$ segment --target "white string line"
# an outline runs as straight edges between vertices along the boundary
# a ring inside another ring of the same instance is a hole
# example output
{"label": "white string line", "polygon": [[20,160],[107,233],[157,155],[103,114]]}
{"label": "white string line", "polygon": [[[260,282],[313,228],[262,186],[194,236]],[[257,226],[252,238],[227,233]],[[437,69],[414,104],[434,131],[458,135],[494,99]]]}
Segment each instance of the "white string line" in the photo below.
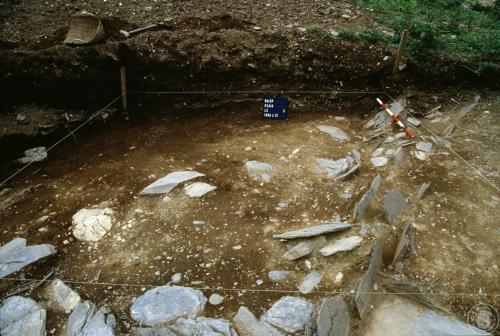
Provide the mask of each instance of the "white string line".
{"label": "white string line", "polygon": [[[439,292],[426,293],[404,292],[387,292],[357,291],[353,292],[349,291],[325,291],[317,290],[312,293],[323,294],[332,294],[355,295],[358,293],[380,295],[433,295],[456,296],[494,296],[492,297],[500,296],[500,293],[459,293]],[[220,287],[201,287],[189,286],[192,288],[200,290],[222,291],[255,292],[266,292],[289,293],[301,293],[299,290],[271,289],[237,288],[237,287],[230,288]],[[126,283],[99,282],[68,280],[62,280],[64,283],[80,285],[116,286],[125,287],[142,287],[157,288],[165,285],[140,284]],[[25,282],[30,281],[41,283],[42,282],[50,282],[54,280],[44,279],[27,278],[23,279],[15,278],[0,278],[0,280],[5,281]]]}
{"label": "white string line", "polygon": [[[421,124],[423,128],[429,132],[432,135],[438,139],[440,139],[443,141],[440,141],[443,145],[451,151],[465,163],[485,181],[490,185],[498,192],[500,193],[500,188],[499,188],[491,181],[485,176],[483,174],[481,171],[470,163],[457,152],[449,145],[447,143],[446,139],[444,139],[438,135],[437,135],[428,128],[427,128],[423,122]],[[403,110],[407,112],[410,116],[416,119],[418,119],[417,117],[413,115],[409,110],[404,107],[403,106]],[[395,101],[395,99],[387,93],[384,93],[393,101]]]}
{"label": "white string line", "polygon": [[[109,103],[105,106],[96,112],[92,115],[85,121],[74,129],[72,130],[65,136],[50,147],[46,150],[47,153],[58,145],[72,135],[81,128],[109,107],[115,102],[122,97],[120,95],[114,99]],[[8,177],[0,183],[0,187],[9,181],[20,173],[33,163],[37,161],[32,160],[26,164],[14,173]]]}

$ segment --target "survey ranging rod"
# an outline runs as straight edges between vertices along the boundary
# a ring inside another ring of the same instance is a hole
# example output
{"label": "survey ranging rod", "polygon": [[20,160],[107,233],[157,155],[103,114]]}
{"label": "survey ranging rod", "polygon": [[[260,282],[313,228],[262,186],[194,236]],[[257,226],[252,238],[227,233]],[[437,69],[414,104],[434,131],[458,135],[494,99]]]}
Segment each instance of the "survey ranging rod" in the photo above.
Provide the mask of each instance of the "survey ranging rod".
{"label": "survey ranging rod", "polygon": [[406,133],[410,138],[414,138],[415,136],[413,132],[401,122],[400,118],[390,110],[389,105],[384,103],[378,98],[376,98],[377,102],[380,104],[381,108],[385,110],[391,117]]}

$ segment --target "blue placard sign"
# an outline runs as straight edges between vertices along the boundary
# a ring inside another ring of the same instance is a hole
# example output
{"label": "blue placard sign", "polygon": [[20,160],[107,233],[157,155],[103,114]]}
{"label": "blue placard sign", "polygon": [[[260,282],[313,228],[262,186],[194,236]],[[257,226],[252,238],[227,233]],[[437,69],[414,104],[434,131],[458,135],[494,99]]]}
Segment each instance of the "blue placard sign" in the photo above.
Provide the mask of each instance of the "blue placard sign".
{"label": "blue placard sign", "polygon": [[266,119],[275,119],[284,120],[288,119],[287,109],[288,107],[288,101],[286,98],[276,97],[264,97],[262,101],[262,117]]}

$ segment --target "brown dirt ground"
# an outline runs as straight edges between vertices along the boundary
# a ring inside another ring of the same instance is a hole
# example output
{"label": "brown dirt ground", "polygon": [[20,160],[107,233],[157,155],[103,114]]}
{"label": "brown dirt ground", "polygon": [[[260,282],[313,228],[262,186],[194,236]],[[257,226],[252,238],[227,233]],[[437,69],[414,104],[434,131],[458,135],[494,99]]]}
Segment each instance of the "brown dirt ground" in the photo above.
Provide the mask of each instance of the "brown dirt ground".
{"label": "brown dirt ground", "polygon": [[[316,291],[305,297],[314,301],[333,291],[351,292],[363,274],[374,237],[382,238],[386,247],[392,245],[406,223],[413,224],[415,235],[411,252],[407,254],[402,266],[396,269],[384,267],[385,274],[415,283],[437,303],[463,319],[474,303],[485,302],[498,306],[498,237],[499,195],[444,146],[435,146],[428,160],[421,162],[410,155],[413,145],[405,149],[405,164],[397,170],[392,162],[384,168],[373,168],[369,160],[377,142],[361,142],[367,131],[362,126],[375,113],[369,99],[360,99],[358,104],[326,104],[322,107],[292,106],[289,121],[264,121],[259,117],[259,102],[236,103],[212,108],[172,107],[159,100],[130,113],[129,121],[114,120],[103,128],[95,125],[50,153],[48,161],[38,164],[10,185],[11,190],[0,197],[1,244],[17,236],[26,237],[30,244],[51,243],[58,247],[57,255],[23,270],[27,278],[41,278],[52,270],[64,280],[110,283],[114,285],[72,284],[82,297],[109,306],[122,322],[130,322],[129,309],[133,298],[151,285],[164,285],[176,271],[184,273],[183,285],[203,288],[207,296],[215,292],[228,296],[221,308],[207,307],[206,316],[230,318],[242,304],[258,315],[289,290],[293,290],[308,271],[303,260],[285,263],[280,257],[289,244],[272,239],[272,233],[320,223],[338,215],[348,220],[354,205],[375,175],[382,175],[383,184],[361,223],[373,228],[358,249],[326,258],[316,252],[309,258],[315,270],[323,272],[324,278]],[[500,186],[498,146],[500,102],[494,93],[486,92],[475,110],[459,121],[453,139],[453,147],[494,183]],[[218,186],[217,192],[201,199],[188,199],[178,187],[168,197],[139,197],[140,190],[161,176],[178,169],[193,169],[207,174],[202,180]],[[71,234],[71,216],[80,209],[104,203],[116,211],[117,221],[108,235],[99,243],[89,244],[73,240]],[[467,103],[473,96],[415,92],[407,97],[410,107],[418,114],[442,104],[444,113],[443,121],[435,123],[424,120],[426,126],[439,133],[456,117],[450,97]],[[363,164],[359,174],[342,182],[329,180],[316,171],[315,158],[341,158],[354,148],[361,149]],[[396,187],[410,200],[422,183],[428,181],[433,184],[419,204],[410,204],[392,226],[385,224],[381,204],[385,192]],[[250,180],[243,168],[244,161],[252,159],[276,164],[279,174],[267,185]],[[319,124],[336,125],[350,134],[351,142],[336,142],[315,128]],[[47,328],[61,334],[66,316],[49,310]],[[294,274],[287,280],[274,285],[266,277],[271,269],[288,269]],[[346,232],[328,235],[328,241],[358,233],[361,228],[357,226]],[[0,292],[7,293],[19,286],[14,282],[0,282]],[[341,285],[333,282],[338,271],[345,273]],[[295,148],[301,148],[297,158],[287,159]],[[207,221],[205,226],[193,226],[194,219]],[[346,201],[339,196],[348,191],[354,196]],[[36,222],[43,215],[50,216],[45,223]],[[288,203],[284,209],[277,208],[281,201]],[[427,135],[420,127],[416,136]],[[40,289],[32,295],[41,300]],[[355,334],[360,320],[354,319]],[[352,295],[346,294],[352,308]],[[265,282],[259,286],[256,282],[259,278]],[[121,333],[127,329],[120,322]]]}

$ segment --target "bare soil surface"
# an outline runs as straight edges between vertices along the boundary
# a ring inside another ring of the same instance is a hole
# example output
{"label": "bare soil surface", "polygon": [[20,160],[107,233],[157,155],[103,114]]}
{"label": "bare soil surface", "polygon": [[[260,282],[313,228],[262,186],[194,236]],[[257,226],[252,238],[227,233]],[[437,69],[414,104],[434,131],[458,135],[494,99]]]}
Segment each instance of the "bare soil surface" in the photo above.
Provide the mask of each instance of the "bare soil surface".
{"label": "bare soil surface", "polygon": [[[354,206],[376,174],[382,176],[382,186],[363,218],[349,231],[327,235],[328,241],[357,234],[363,235],[363,245],[351,251],[324,258],[317,250],[308,258],[314,270],[325,275],[317,289],[304,297],[315,302],[331,292],[344,292],[353,311],[355,335],[361,330],[361,321],[355,317],[352,293],[366,269],[373,239],[383,240],[385,260],[391,260],[397,238],[406,224],[411,223],[414,233],[411,250],[396,269],[384,265],[383,273],[390,277],[414,283],[437,304],[465,321],[468,310],[479,301],[498,306],[498,220],[500,195],[447,147],[435,144],[427,160],[421,161],[410,155],[416,145],[405,146],[404,164],[397,169],[392,159],[386,167],[374,168],[369,160],[376,147],[395,148],[396,144],[381,144],[377,140],[363,142],[368,132],[364,125],[375,113],[373,99],[360,97],[357,103],[330,103],[312,108],[303,103],[292,105],[289,121],[270,121],[260,119],[259,102],[234,103],[212,108],[174,107],[159,100],[131,112],[127,120],[114,119],[104,127],[94,125],[50,153],[47,161],[35,165],[12,183],[0,196],[0,243],[5,243],[17,236],[26,237],[30,244],[49,243],[58,247],[57,255],[23,269],[25,278],[42,278],[51,271],[71,285],[83,298],[109,306],[119,319],[119,334],[127,331],[130,322],[129,310],[133,299],[152,286],[167,284],[174,273],[183,272],[182,285],[201,288],[206,296],[216,292],[227,297],[220,307],[207,306],[205,316],[231,318],[240,305],[245,305],[258,315],[287,293],[298,295],[297,286],[309,270],[304,260],[288,262],[280,257],[293,244],[273,239],[271,234],[322,223],[338,215],[349,221]],[[408,105],[418,116],[440,104],[444,115],[436,122],[421,118],[427,128],[439,134],[454,120],[458,126],[452,137],[452,148],[496,185],[500,185],[499,165],[500,102],[494,93],[486,92],[473,112],[456,122],[457,108],[473,100],[473,94],[415,92],[406,94]],[[180,186],[164,196],[140,196],[139,192],[147,185],[173,171],[187,169],[207,174],[201,180],[217,186],[217,191],[200,199],[187,198]],[[71,218],[79,209],[105,205],[115,211],[117,220],[110,232],[99,242],[91,244],[78,241],[72,237]],[[331,180],[317,170],[316,158],[340,159],[356,147],[362,154],[362,166],[357,174],[343,181]],[[396,187],[410,201],[402,214],[390,226],[384,219],[382,206],[384,194]],[[249,159],[275,164],[278,171],[269,184],[252,180],[242,166]],[[320,124],[339,127],[350,135],[350,142],[337,142],[316,128]],[[47,331],[55,327],[55,334],[61,334],[67,316],[49,310]],[[272,269],[286,269],[293,274],[283,282],[272,283],[266,275]],[[423,182],[432,182],[421,202],[412,201]],[[11,293],[20,285],[14,281],[0,283],[1,293]],[[420,126],[416,131],[417,139],[424,138],[430,134]],[[342,283],[334,283],[337,272],[344,272]],[[193,221],[205,221],[206,225],[194,225]],[[301,149],[296,156],[289,156],[296,149]],[[383,292],[381,275],[378,290]],[[351,198],[343,198],[340,194],[352,194]],[[38,289],[33,294],[36,299],[41,294]]]}

